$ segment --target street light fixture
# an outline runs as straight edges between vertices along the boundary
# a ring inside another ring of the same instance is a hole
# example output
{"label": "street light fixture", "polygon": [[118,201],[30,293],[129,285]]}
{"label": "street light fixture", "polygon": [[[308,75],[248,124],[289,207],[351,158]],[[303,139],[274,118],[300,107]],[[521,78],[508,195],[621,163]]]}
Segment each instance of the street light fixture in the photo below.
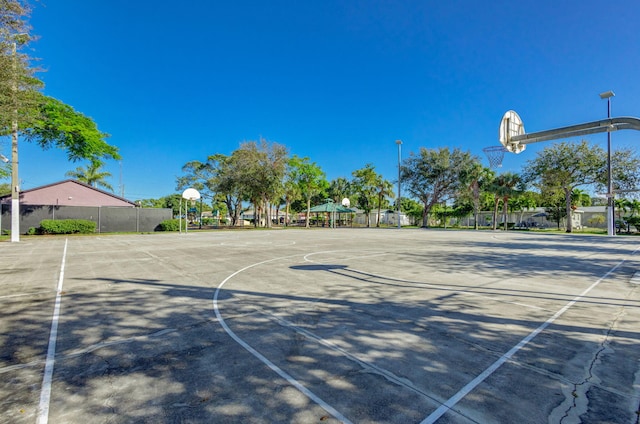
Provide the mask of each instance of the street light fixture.
{"label": "street light fixture", "polygon": [[402,140],[395,140],[398,147],[398,184],[397,207],[397,228],[400,229],[401,227],[401,150]]}
{"label": "street light fixture", "polygon": [[[607,130],[607,206],[608,204],[607,213],[607,232],[608,236],[615,236],[615,228],[614,199],[612,179],[611,149],[611,132]],[[614,91],[607,91],[600,94],[600,99],[607,99],[607,116],[609,120],[611,117],[611,97],[615,96]]]}

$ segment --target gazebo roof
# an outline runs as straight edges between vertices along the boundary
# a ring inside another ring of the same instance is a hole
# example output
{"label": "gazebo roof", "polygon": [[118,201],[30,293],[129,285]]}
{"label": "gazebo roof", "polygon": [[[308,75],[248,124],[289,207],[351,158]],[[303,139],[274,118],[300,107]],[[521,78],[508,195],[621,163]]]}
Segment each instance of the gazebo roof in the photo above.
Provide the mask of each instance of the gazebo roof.
{"label": "gazebo roof", "polygon": [[328,212],[347,213],[356,212],[353,210],[345,207],[339,204],[327,202],[323,204],[312,207],[310,210],[311,213]]}

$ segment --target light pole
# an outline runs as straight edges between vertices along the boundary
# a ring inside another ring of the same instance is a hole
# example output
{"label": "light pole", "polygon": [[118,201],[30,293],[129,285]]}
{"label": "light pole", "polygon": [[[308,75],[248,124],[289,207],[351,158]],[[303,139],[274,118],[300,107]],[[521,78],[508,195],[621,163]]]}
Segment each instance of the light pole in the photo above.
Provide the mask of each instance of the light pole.
{"label": "light pole", "polygon": [[[614,199],[612,179],[611,149],[611,132],[607,130],[607,206],[608,204],[607,213],[607,232],[608,236],[615,236],[615,224],[614,203]],[[607,116],[609,120],[611,117],[611,97],[615,96],[614,91],[608,91],[600,94],[600,99],[607,99]]]}
{"label": "light pole", "polygon": [[398,147],[398,184],[397,207],[397,228],[400,229],[401,227],[401,150],[402,140],[395,140]]}
{"label": "light pole", "polygon": [[19,219],[20,215],[19,200],[19,196],[20,192],[18,184],[19,180],[18,175],[18,112],[17,107],[18,101],[17,97],[18,93],[17,70],[17,44],[14,40],[12,44],[13,68],[13,84],[12,88],[14,107],[12,121],[12,152],[11,159],[12,163],[11,186],[11,231],[10,236],[11,242],[20,242],[20,230]]}

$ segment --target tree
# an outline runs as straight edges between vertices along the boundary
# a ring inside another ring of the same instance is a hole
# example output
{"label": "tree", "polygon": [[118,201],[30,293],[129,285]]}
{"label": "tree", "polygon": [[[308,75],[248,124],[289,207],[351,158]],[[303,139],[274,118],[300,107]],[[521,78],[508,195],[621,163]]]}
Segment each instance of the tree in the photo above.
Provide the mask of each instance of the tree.
{"label": "tree", "polygon": [[339,204],[344,198],[349,198],[353,194],[352,189],[352,185],[345,177],[339,177],[329,182],[328,195],[334,202]]}
{"label": "tree", "polygon": [[209,161],[210,157],[205,163],[196,160],[185,163],[182,168],[183,175],[177,178],[176,190],[183,191],[188,188],[193,188],[197,190],[202,194],[211,196],[215,195],[212,189],[214,184],[214,177],[212,164],[216,161]]}
{"label": "tree", "polygon": [[414,222],[421,218],[423,211],[423,207],[420,203],[415,200],[405,196],[401,198],[401,210],[409,217],[411,217]]}
{"label": "tree", "polygon": [[172,209],[173,217],[180,215],[180,208],[181,194],[173,194],[157,199],[141,199],[135,202],[141,207],[146,208],[168,208]]}
{"label": "tree", "polygon": [[640,213],[640,201],[636,199],[629,199],[629,203],[628,204],[629,210],[631,213],[631,217],[635,216]]}
{"label": "tree", "polygon": [[491,168],[484,167],[481,163],[477,162],[468,168],[468,176],[469,184],[462,187],[456,203],[461,204],[467,202],[472,206],[472,210],[474,217],[474,229],[479,230],[479,212],[481,211],[482,203],[482,194],[491,184],[495,177],[495,173]]}
{"label": "tree", "polygon": [[242,184],[248,197],[254,204],[254,209],[256,213],[254,225],[259,225],[258,212],[262,210],[266,211],[265,226],[271,227],[270,206],[279,199],[282,191],[282,183],[287,169],[288,157],[288,152],[286,147],[277,143],[270,143],[263,139],[259,142],[251,141],[242,143],[239,149],[233,153],[236,164],[242,171]]}
{"label": "tree", "polygon": [[99,131],[93,120],[58,100],[41,94],[39,90],[43,87],[42,81],[35,77],[36,69],[30,66],[32,59],[21,51],[32,39],[28,22],[30,10],[24,3],[16,0],[2,0],[0,4],[0,135],[14,134],[13,153],[17,155],[17,133],[21,132],[27,140],[37,143],[44,149],[56,147],[66,150],[70,162],[84,159],[99,162],[105,159],[119,159],[118,149],[106,143],[107,134]]}
{"label": "tree", "polygon": [[561,222],[568,216],[566,206],[566,196],[562,189],[557,187],[547,187],[542,190],[541,195],[544,200],[543,207],[544,205],[549,220],[556,222],[557,226],[557,230],[561,228]]}
{"label": "tree", "polygon": [[427,218],[433,205],[445,201],[460,191],[464,185],[468,185],[472,167],[478,160],[468,152],[464,152],[457,148],[452,151],[447,147],[436,149],[421,148],[418,154],[412,152],[408,158],[404,160],[401,169],[401,178],[407,191],[424,204],[423,215],[423,226],[427,226]]}
{"label": "tree", "polygon": [[523,220],[524,210],[535,209],[538,203],[537,199],[539,196],[535,193],[531,191],[524,191],[518,194],[509,204],[514,204],[514,209],[520,211],[520,217],[517,221],[522,222]]}
{"label": "tree", "polygon": [[587,192],[580,189],[576,188],[571,191],[571,204],[572,208],[577,208],[583,206],[591,206],[591,198]]}
{"label": "tree", "polygon": [[368,163],[365,167],[352,172],[353,178],[352,185],[356,199],[356,206],[360,208],[365,212],[366,220],[366,226],[370,228],[370,213],[376,203],[378,196],[378,187],[381,177],[376,173],[373,165]]}
{"label": "tree", "polygon": [[36,69],[31,66],[32,59],[22,51],[32,39],[30,32],[31,28],[28,22],[30,10],[26,4],[17,0],[2,0],[0,4],[0,131],[4,136],[31,126],[32,119],[38,114],[38,107],[40,96],[39,90],[43,87],[42,81],[35,77]]}
{"label": "tree", "polygon": [[79,181],[95,187],[102,187],[113,192],[113,187],[104,179],[111,176],[110,172],[100,170],[103,164],[99,162],[91,161],[86,168],[82,167],[78,167],[73,171],[68,171],[65,175]]}
{"label": "tree", "polygon": [[299,157],[294,155],[289,162],[292,181],[297,184],[303,197],[306,202],[306,220],[305,227],[309,228],[311,201],[313,197],[325,191],[328,187],[325,174],[315,162],[311,162],[308,157]]}
{"label": "tree", "polygon": [[384,179],[379,173],[376,182],[376,187],[377,203],[378,211],[377,218],[376,227],[380,227],[380,223],[381,209],[383,205],[386,206],[388,205],[387,197],[394,198],[393,184],[389,181]]}
{"label": "tree", "polygon": [[206,162],[192,161],[184,165],[182,169],[185,174],[177,179],[177,190],[181,191],[189,187],[195,188],[216,198],[221,197],[222,201],[225,205],[228,213],[231,219],[231,225],[235,226],[238,222],[242,205],[242,201],[245,196],[241,182],[241,173],[238,168],[233,156],[228,156],[221,154],[215,154],[208,157]]}
{"label": "tree", "polygon": [[507,172],[497,176],[494,180],[489,190],[494,194],[494,210],[493,229],[497,230],[497,219],[499,202],[502,202],[503,208],[503,222],[505,232],[508,228],[508,222],[507,222],[509,199],[515,196],[519,193],[517,186],[521,183],[521,179],[519,175],[511,172]]}
{"label": "tree", "polygon": [[[4,160],[0,162],[0,179],[8,178],[11,174],[11,165],[9,162],[5,163]],[[9,188],[9,194],[11,190]]]}
{"label": "tree", "polygon": [[[612,170],[612,179],[614,192],[634,191],[640,187],[640,160],[635,149],[626,147],[628,148],[619,148],[613,151],[611,160]],[[599,182],[601,188],[606,187],[607,177],[606,169],[603,168],[600,174]]]}
{"label": "tree", "polygon": [[502,183],[501,191],[503,204],[503,219],[505,227],[504,230],[508,230],[508,214],[510,210],[512,212],[520,206],[516,204],[511,205],[510,201],[514,198],[520,197],[525,191],[524,184],[519,174],[507,172],[498,176]]}
{"label": "tree", "polygon": [[295,171],[291,164],[291,160],[289,160],[287,166],[287,170],[283,184],[282,192],[285,205],[285,226],[289,225],[289,220],[291,204],[295,201],[299,199],[301,195],[301,187],[296,183],[295,178]]}
{"label": "tree", "polygon": [[579,143],[562,142],[553,144],[538,153],[536,158],[527,162],[524,172],[526,180],[535,183],[542,191],[553,192],[555,187],[564,193],[565,203],[565,214],[567,217],[566,232],[572,232],[571,205],[571,193],[576,187],[595,184],[602,180],[603,171],[606,167],[606,154],[600,147],[591,145],[584,140]]}

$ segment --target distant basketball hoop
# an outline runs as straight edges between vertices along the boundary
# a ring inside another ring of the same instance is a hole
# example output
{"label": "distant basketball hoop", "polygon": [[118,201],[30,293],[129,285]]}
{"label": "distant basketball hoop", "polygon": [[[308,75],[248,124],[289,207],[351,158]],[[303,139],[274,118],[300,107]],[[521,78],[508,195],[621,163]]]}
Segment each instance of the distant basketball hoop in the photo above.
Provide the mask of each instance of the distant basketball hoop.
{"label": "distant basketball hoop", "polygon": [[196,189],[192,188],[187,188],[189,189],[184,190],[182,194],[180,202],[179,225],[179,230],[182,234],[182,199],[185,199],[185,206],[184,210],[185,220],[185,234],[188,230],[187,217],[187,201],[190,201],[192,208],[195,204],[195,201],[201,198],[200,193]]}
{"label": "distant basketball hoop", "polygon": [[497,168],[502,167],[502,163],[505,153],[508,149],[501,145],[499,146],[493,146],[487,147],[482,149],[488,158],[489,162],[491,168]]}

